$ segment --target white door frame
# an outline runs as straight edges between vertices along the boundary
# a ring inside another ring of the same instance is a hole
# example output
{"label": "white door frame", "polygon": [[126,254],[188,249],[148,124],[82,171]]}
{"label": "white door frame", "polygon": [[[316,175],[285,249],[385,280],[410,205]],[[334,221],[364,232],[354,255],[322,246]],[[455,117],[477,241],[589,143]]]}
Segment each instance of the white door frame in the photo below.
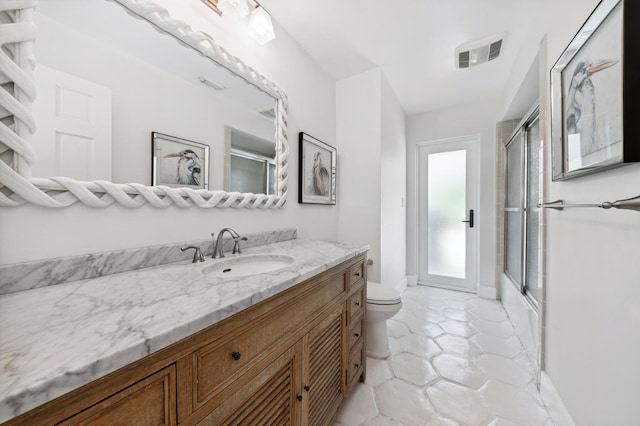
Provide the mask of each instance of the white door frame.
{"label": "white door frame", "polygon": [[[480,180],[479,148],[481,139],[479,134],[473,134],[464,136],[427,141],[416,144],[415,151],[415,205],[415,229],[417,235],[415,241],[416,273],[418,284],[425,285],[425,284],[462,291],[473,292],[477,292],[479,280],[480,240],[480,233],[479,229],[481,213],[479,200]],[[474,142],[469,144],[470,156],[471,162],[468,163],[470,188],[472,185],[476,192],[475,200],[470,203],[475,212],[474,225],[475,238],[472,239],[472,246],[474,250],[473,263],[469,272],[469,279],[472,280],[473,287],[465,288],[458,286],[420,281],[420,258],[421,232],[420,215],[421,209],[420,198],[421,194],[420,169],[420,152],[423,147],[434,147],[458,144],[462,142]]]}

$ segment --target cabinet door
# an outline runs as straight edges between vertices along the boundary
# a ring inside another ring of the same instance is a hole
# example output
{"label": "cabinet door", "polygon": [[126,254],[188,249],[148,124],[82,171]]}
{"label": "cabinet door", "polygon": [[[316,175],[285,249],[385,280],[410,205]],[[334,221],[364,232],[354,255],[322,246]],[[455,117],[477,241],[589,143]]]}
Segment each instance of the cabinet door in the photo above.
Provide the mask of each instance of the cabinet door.
{"label": "cabinet door", "polygon": [[308,358],[307,375],[304,388],[309,398],[308,407],[308,424],[324,426],[332,421],[345,396],[345,381],[343,377],[344,366],[343,361],[343,326],[345,319],[345,311],[344,302],[334,308],[318,325],[311,330],[307,337]]}
{"label": "cabinet door", "polygon": [[83,411],[60,424],[65,425],[102,425],[106,426],[123,425],[147,425],[152,426],[177,424],[176,419],[176,372],[175,365],[172,365],[132,385],[101,402]]}
{"label": "cabinet door", "polygon": [[[277,425],[299,425],[301,412],[299,396],[300,392],[300,379],[302,342],[299,342],[271,361],[268,367],[258,366],[262,370],[247,383],[232,394],[225,394],[226,400],[204,419],[198,423],[198,426],[231,425],[262,425],[266,426]],[[254,373],[249,371],[249,375]]]}

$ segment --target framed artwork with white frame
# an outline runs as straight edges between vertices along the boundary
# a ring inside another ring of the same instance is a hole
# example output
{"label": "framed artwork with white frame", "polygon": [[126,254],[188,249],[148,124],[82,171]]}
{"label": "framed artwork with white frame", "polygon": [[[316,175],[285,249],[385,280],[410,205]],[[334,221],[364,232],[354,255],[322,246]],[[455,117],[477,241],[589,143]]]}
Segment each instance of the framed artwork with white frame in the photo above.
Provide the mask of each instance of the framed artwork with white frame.
{"label": "framed artwork with white frame", "polygon": [[209,145],[195,142],[181,138],[152,131],[152,186],[185,187],[196,189],[209,189]]}

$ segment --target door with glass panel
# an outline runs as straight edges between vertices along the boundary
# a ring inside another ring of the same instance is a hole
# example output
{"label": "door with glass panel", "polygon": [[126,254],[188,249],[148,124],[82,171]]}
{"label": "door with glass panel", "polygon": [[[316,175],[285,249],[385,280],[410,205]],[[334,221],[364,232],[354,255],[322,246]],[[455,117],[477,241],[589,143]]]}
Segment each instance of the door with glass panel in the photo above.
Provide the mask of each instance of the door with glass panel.
{"label": "door with glass panel", "polygon": [[532,304],[537,307],[538,303],[539,271],[539,207],[538,209],[541,162],[540,154],[541,148],[539,113],[537,107],[515,132],[506,147],[505,208],[504,212],[505,252],[505,273]]}
{"label": "door with glass panel", "polygon": [[476,291],[477,282],[477,241],[478,229],[477,192],[478,185],[477,166],[477,149],[479,138],[475,136],[426,143],[418,145],[418,284],[432,285],[466,291]]}

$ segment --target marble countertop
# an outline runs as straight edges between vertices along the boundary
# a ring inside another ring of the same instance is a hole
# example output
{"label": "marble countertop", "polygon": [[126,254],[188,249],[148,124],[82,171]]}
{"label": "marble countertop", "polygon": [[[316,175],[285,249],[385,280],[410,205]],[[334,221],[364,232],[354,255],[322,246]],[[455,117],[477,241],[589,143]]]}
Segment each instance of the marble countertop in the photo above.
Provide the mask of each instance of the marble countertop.
{"label": "marble countertop", "polygon": [[248,249],[240,256],[261,253],[294,257],[293,263],[274,272],[235,279],[223,279],[203,274],[202,269],[218,261],[209,258],[203,263],[182,262],[14,293],[0,296],[0,423],[14,417],[172,344],[192,334],[368,250],[368,246],[321,241],[291,240]]}

